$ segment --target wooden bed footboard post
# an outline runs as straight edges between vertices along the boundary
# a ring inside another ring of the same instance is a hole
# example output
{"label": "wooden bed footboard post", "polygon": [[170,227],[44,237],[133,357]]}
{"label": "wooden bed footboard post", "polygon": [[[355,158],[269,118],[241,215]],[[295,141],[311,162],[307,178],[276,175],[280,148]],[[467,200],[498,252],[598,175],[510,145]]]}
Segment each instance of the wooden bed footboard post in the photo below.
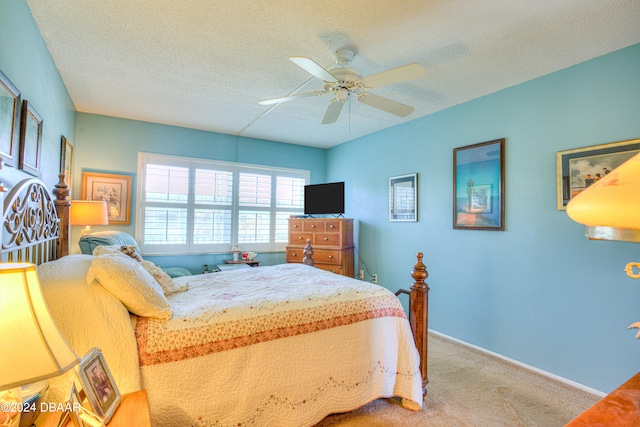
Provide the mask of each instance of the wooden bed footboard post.
{"label": "wooden bed footboard post", "polygon": [[422,261],[424,253],[420,252],[417,255],[417,262],[414,266],[411,275],[414,280],[410,288],[410,321],[415,343],[419,353],[420,359],[420,367],[423,381],[422,382],[423,393],[426,393],[426,387],[429,381],[427,376],[428,356],[428,296],[429,288],[425,281],[428,277],[428,273],[426,267]]}
{"label": "wooden bed footboard post", "polygon": [[314,266],[314,262],[313,257],[314,251],[310,243],[310,239],[308,239],[307,238],[305,247],[303,249],[304,259],[302,260],[302,264],[312,266]]}
{"label": "wooden bed footboard post", "polygon": [[54,190],[52,191],[56,198],[54,201],[57,214],[60,221],[59,226],[60,231],[56,258],[60,258],[69,254],[70,231],[69,226],[70,208],[71,204],[68,198],[70,192],[68,187],[64,180],[65,174],[62,173],[58,175],[59,177],[59,182],[54,186]]}

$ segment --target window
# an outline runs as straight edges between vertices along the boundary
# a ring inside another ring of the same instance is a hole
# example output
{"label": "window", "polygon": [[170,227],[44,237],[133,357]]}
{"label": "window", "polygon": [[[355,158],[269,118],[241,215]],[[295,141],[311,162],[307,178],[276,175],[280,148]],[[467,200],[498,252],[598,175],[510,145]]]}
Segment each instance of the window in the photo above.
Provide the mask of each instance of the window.
{"label": "window", "polygon": [[142,252],[147,254],[227,252],[235,242],[242,248],[258,251],[283,251],[288,239],[288,217],[303,213],[304,186],[309,182],[309,171],[278,168],[146,153],[140,153],[138,170],[139,182],[136,236]]}

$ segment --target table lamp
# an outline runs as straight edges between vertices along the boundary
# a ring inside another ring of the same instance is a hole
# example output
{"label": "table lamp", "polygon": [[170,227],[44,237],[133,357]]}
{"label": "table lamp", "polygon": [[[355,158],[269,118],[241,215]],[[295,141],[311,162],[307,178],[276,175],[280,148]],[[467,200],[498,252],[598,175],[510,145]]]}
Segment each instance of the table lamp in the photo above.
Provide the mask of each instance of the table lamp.
{"label": "table lamp", "polygon": [[41,291],[35,265],[26,263],[0,263],[0,328],[3,344],[0,350],[0,402],[4,410],[0,414],[5,416],[4,426],[18,426],[21,417],[19,410],[21,401],[21,386],[61,375],[81,361],[61,334],[52,318]]}
{"label": "table lamp", "polygon": [[[636,242],[640,243],[640,153],[638,153],[580,193],[569,202],[566,208],[566,212],[571,219],[586,226],[586,236],[591,239],[602,240],[614,240]],[[627,264],[625,271],[630,278],[640,279],[640,262],[632,262]],[[636,322],[628,327],[640,329],[640,322]],[[640,339],[640,330],[635,338]]]}
{"label": "table lamp", "polygon": [[80,200],[71,200],[70,217],[70,225],[75,226],[86,226],[81,232],[81,236],[84,236],[90,233],[90,225],[108,225],[108,214],[106,201]]}

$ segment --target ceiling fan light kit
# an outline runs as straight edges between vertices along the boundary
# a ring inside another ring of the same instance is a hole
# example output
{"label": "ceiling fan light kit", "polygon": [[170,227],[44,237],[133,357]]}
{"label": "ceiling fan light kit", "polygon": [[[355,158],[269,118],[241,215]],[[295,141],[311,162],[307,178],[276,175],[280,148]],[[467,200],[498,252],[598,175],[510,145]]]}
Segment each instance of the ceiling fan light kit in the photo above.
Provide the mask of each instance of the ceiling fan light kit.
{"label": "ceiling fan light kit", "polygon": [[344,104],[354,94],[356,100],[371,107],[402,117],[406,117],[414,111],[413,107],[392,100],[369,92],[368,91],[375,88],[391,85],[427,76],[424,68],[418,64],[413,63],[364,77],[355,70],[347,67],[355,56],[353,51],[343,49],[335,52],[334,57],[337,67],[327,70],[308,57],[288,57],[291,61],[324,83],[324,90],[297,94],[260,101],[260,105],[268,105],[295,100],[306,97],[330,94],[336,96],[329,103],[321,124],[334,124],[338,119]]}

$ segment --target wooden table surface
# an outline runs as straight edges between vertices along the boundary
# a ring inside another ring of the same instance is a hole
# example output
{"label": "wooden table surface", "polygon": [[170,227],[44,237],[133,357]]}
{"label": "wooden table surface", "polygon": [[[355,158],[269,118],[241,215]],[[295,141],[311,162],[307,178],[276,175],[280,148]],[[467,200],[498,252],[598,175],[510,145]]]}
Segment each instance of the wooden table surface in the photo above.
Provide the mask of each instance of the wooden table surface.
{"label": "wooden table surface", "polygon": [[[108,427],[151,427],[150,418],[148,405],[146,391],[143,390],[122,395],[120,403],[111,419],[107,424]],[[36,427],[57,427],[62,413],[58,412],[43,413],[37,418]],[[64,425],[73,425],[68,422]]]}
{"label": "wooden table surface", "polygon": [[632,427],[636,427],[640,426],[640,372],[639,372],[615,390],[570,422],[565,427],[601,426]]}

